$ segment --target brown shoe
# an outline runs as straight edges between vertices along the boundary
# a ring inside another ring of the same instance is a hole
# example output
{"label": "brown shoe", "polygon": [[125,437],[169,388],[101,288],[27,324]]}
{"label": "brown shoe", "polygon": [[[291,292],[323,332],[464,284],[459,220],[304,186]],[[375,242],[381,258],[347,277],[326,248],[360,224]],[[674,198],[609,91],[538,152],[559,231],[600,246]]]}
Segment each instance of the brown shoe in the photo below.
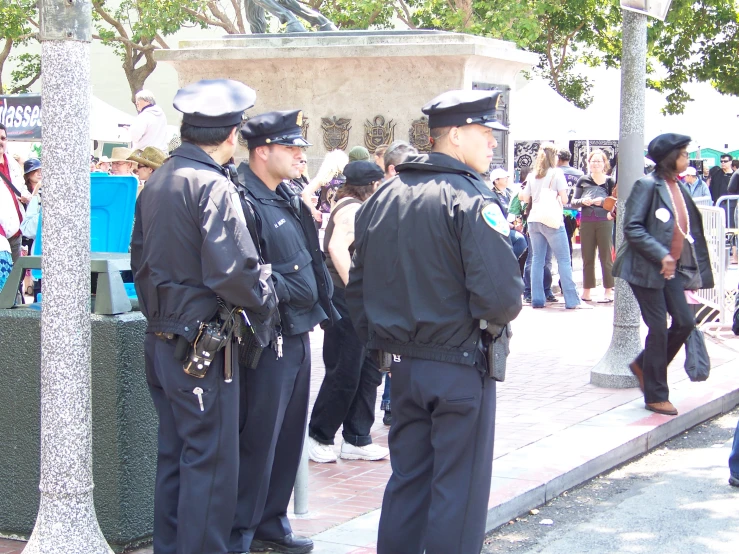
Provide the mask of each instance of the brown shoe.
{"label": "brown shoe", "polygon": [[646,409],[660,414],[674,416],[678,415],[678,412],[674,406],[668,401],[664,401],[666,402],[648,403],[645,406]]}
{"label": "brown shoe", "polygon": [[634,361],[629,364],[629,368],[633,375],[637,377],[639,383],[639,387],[642,392],[644,392],[644,378],[642,369],[636,361]]}

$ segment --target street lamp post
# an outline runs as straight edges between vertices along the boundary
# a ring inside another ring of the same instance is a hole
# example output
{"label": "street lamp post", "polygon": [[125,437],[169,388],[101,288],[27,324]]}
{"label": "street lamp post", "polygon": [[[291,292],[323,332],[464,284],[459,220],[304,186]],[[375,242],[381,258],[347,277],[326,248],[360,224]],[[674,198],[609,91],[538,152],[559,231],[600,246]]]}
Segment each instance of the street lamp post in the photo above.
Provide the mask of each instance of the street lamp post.
{"label": "street lamp post", "polygon": [[[631,191],[634,182],[644,175],[644,136],[647,40],[647,15],[626,9],[623,11],[622,44],[620,134],[619,139],[618,172],[619,204],[622,215],[625,202]],[[591,383],[599,387],[614,388],[629,388],[638,386],[638,382],[627,366],[641,350],[640,329],[640,309],[627,282],[616,278],[616,289],[612,340],[605,355],[591,371]],[[616,217],[616,247],[623,242],[623,216]]]}
{"label": "street lamp post", "polygon": [[41,320],[41,449],[40,508],[32,535],[24,550],[24,554],[112,553],[100,530],[93,503],[91,404],[90,238],[90,72],[91,6],[90,0],[40,0],[39,4],[42,53],[43,155],[44,170],[43,241],[42,251],[43,301]]}

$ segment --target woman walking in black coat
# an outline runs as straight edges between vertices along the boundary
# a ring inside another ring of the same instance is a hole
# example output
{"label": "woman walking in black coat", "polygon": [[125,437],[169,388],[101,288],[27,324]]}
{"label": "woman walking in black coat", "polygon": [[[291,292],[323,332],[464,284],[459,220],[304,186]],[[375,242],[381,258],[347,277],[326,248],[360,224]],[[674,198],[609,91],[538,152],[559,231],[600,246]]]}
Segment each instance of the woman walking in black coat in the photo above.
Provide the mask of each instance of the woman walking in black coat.
{"label": "woman walking in black coat", "polygon": [[[649,143],[647,156],[657,164],[655,170],[635,183],[626,203],[624,214],[624,241],[621,245],[613,269],[614,276],[624,279],[629,283],[637,300],[645,323],[649,329],[645,348],[630,365],[631,371],[638,379],[645,398],[646,409],[662,414],[677,415],[677,410],[669,401],[669,391],[667,381],[667,367],[682,346],[695,325],[694,316],[685,299],[685,289],[710,288],[714,286],[708,251],[704,234],[701,215],[686,189],[677,181],[677,175],[688,167],[687,145],[692,141],[688,136],[670,133],[658,136]],[[694,252],[699,273],[698,284],[688,282],[689,272],[685,256]],[[666,323],[667,312],[673,321],[668,329]]]}

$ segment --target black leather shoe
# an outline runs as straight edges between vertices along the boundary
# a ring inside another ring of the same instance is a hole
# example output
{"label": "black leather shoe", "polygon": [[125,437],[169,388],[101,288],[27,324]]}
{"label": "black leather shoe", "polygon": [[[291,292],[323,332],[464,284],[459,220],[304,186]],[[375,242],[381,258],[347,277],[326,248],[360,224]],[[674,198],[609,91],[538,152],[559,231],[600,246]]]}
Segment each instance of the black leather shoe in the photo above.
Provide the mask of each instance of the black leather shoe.
{"label": "black leather shoe", "polygon": [[253,539],[249,550],[253,553],[260,552],[272,552],[286,554],[306,554],[312,551],[314,547],[312,540],[305,537],[301,537],[292,533],[281,539],[273,539],[267,540]]}
{"label": "black leather shoe", "polygon": [[392,414],[390,410],[386,410],[384,415],[383,418],[383,424],[389,427],[392,423]]}
{"label": "black leather shoe", "polygon": [[554,295],[553,294],[548,296],[547,295],[546,300],[547,302],[554,303],[558,302],[558,298]]}

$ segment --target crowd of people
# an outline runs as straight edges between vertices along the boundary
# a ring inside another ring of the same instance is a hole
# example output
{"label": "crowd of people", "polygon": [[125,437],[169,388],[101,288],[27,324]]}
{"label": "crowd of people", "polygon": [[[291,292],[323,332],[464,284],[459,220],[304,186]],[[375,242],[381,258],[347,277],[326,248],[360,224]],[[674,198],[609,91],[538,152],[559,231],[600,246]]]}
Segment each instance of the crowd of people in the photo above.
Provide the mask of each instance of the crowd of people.
{"label": "crowd of people", "polygon": [[[600,260],[605,303],[613,302],[614,274],[630,284],[649,330],[645,349],[631,364],[649,411],[676,416],[666,381],[667,366],[696,324],[683,291],[714,286],[701,219],[692,197],[731,189],[731,175],[714,173],[707,185],[688,164],[688,136],[668,134],[653,139],[647,150],[656,170],[638,181],[624,206],[617,210],[617,178],[604,151],[589,151],[586,175],[570,166],[570,151],[542,143],[530,172],[514,188],[505,169],[490,169],[496,141],[493,131],[506,129],[495,117],[499,91],[448,91],[422,107],[430,128],[431,153],[421,154],[404,140],[381,146],[371,153],[363,145],[327,153],[313,179],[309,175],[300,109],[262,113],[242,122],[244,112],[255,104],[256,93],[241,82],[214,79],[190,84],[175,95],[174,107],[183,114],[180,146],[167,155],[162,144],[160,110],[148,91],[136,96],[144,131],[136,128],[134,149],[114,148],[110,158],[91,160],[91,171],[137,176],[140,181],[131,246],[131,267],[141,310],[147,321],[145,344],[146,379],[159,419],[153,550],[161,554],[280,552],[302,554],[314,549],[311,539],[294,534],[286,514],[303,446],[314,463],[390,458],[393,471],[384,495],[377,548],[379,554],[467,554],[481,551],[492,468],[497,381],[503,372],[492,350],[510,338],[510,324],[527,302],[535,310],[560,301],[552,289],[552,256],[556,259],[565,309],[588,309],[596,286],[595,259]],[[0,285],[22,247],[23,224],[40,211],[41,162],[32,158],[17,168],[5,154],[4,128],[0,126],[0,227]],[[324,378],[312,411],[308,413],[311,366],[310,330],[323,327]],[[384,382],[383,421],[390,426],[389,449],[374,443],[371,435],[379,386]],[[579,236],[583,260],[583,288],[579,292],[572,274],[573,237]],[[614,218],[624,217],[624,244],[614,253]],[[240,137],[248,145],[248,159],[236,167],[234,157]],[[334,445],[340,427],[343,433],[338,455]]]}

